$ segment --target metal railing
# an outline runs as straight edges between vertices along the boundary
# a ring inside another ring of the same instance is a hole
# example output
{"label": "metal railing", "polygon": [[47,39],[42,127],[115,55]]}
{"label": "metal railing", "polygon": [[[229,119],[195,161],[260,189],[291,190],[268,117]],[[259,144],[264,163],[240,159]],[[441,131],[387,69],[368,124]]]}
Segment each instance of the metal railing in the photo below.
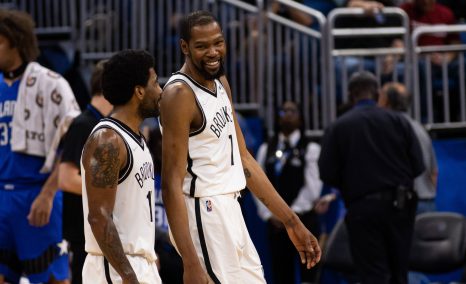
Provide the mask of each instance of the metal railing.
{"label": "metal railing", "polygon": [[[414,29],[412,36],[413,57],[414,93],[414,113],[415,119],[427,124],[429,128],[450,128],[459,126],[463,127],[466,126],[466,105],[465,82],[465,62],[464,53],[466,50],[466,44],[460,43],[459,42],[451,45],[419,46],[419,39],[423,36],[430,35],[438,35],[443,37],[449,34],[466,32],[466,25],[440,25],[438,26],[424,26]],[[434,55],[439,53],[443,54],[451,52],[456,53],[456,58],[449,62],[446,55],[441,57],[441,62],[434,63],[432,59]],[[457,73],[454,75],[449,73],[451,72]]]}
{"label": "metal railing", "polygon": [[183,15],[195,10],[206,9],[214,13],[222,26],[227,46],[227,52],[225,66],[227,75],[232,86],[233,98],[237,110],[247,110],[260,111],[263,94],[262,86],[263,78],[263,57],[259,52],[263,43],[263,37],[262,32],[263,22],[259,14],[262,9],[262,1],[258,1],[257,7],[237,0],[219,0],[213,1],[187,0],[177,0],[175,1],[147,1],[150,5],[149,11],[155,11],[157,16],[147,15],[147,27],[144,32],[147,36],[148,43],[147,47],[157,58],[158,73],[163,77],[168,77],[174,72],[182,68],[183,58],[180,48],[179,31],[179,21]]}
{"label": "metal railing", "polygon": [[[382,66],[383,62],[388,55],[393,57],[395,61],[393,70],[391,74],[391,78],[394,82],[398,80],[398,69],[396,66],[399,60],[398,56],[404,56],[404,67],[403,80],[409,89],[411,84],[410,73],[409,30],[409,19],[405,12],[399,8],[385,7],[380,12],[384,18],[391,17],[397,17],[400,21],[400,26],[378,27],[368,27],[354,28],[336,27],[336,21],[343,17],[372,17],[365,13],[363,9],[357,8],[340,8],[332,10],[329,15],[327,29],[329,78],[328,82],[329,86],[328,92],[330,117],[333,121],[336,117],[337,105],[345,102],[348,100],[346,88],[350,74],[346,62],[347,58],[352,57],[358,61],[357,70],[365,70],[364,59],[374,60],[375,70],[369,70],[375,73],[380,83],[382,75]],[[352,49],[335,48],[335,40],[340,38],[351,39],[362,38],[366,38],[386,36],[400,37],[404,44],[404,47],[392,47],[392,45],[375,48],[350,48]],[[336,69],[341,71],[340,78],[336,78]],[[336,58],[341,58],[337,65]],[[337,90],[338,85],[341,89]]]}
{"label": "metal railing", "polygon": [[80,46],[81,56],[83,61],[94,61],[107,58],[119,50],[131,48],[142,48],[145,44],[145,38],[141,31],[146,25],[146,19],[145,14],[141,12],[145,10],[144,1],[122,0],[80,0]]}
{"label": "metal railing", "polygon": [[267,27],[266,31],[267,41],[267,58],[266,63],[267,75],[266,96],[264,102],[267,112],[266,119],[269,135],[273,135],[276,111],[284,101],[292,100],[299,104],[303,115],[304,127],[307,135],[320,135],[324,126],[328,123],[326,100],[327,78],[324,30],[325,30],[326,20],[322,13],[293,1],[285,0],[275,0],[286,9],[293,9],[311,18],[318,25],[316,29],[303,25],[284,17],[273,11],[269,5],[267,16]]}
{"label": "metal railing", "polygon": [[[357,18],[365,16],[362,9],[352,8],[335,9],[329,15],[328,20],[319,12],[290,0],[272,0],[286,9],[294,9],[313,19],[313,27],[297,23],[265,6],[261,0],[254,6],[239,0],[179,0],[163,1],[141,0],[11,0],[0,0],[0,7],[4,9],[16,8],[30,12],[37,24],[37,33],[41,35],[59,35],[64,33],[77,40],[84,65],[110,56],[117,51],[128,48],[145,48],[156,56],[158,73],[162,80],[181,67],[183,60],[179,43],[179,20],[182,15],[197,9],[207,9],[215,14],[222,25],[227,44],[226,71],[232,87],[234,102],[238,110],[252,110],[264,118],[270,134],[274,133],[275,111],[286,100],[292,100],[301,104],[306,135],[320,135],[323,128],[336,118],[336,105],[347,100],[346,87],[349,75],[345,60],[351,57],[359,59],[358,70],[364,69],[363,59],[370,58],[374,61],[374,73],[380,78],[383,60],[389,55],[396,55],[403,64],[403,81],[414,94],[414,117],[432,127],[452,127],[466,125],[466,110],[464,53],[466,46],[462,44],[443,46],[418,46],[418,38],[429,33],[453,33],[466,32],[466,25],[421,27],[414,30],[410,39],[408,17],[400,8],[385,8],[381,11],[385,17],[394,16],[400,19],[400,26],[369,28],[343,28],[334,26],[339,17],[349,16]],[[334,47],[337,39],[352,39],[364,37],[380,37],[381,35],[401,37],[405,47],[358,48],[344,49]],[[438,80],[428,80],[434,71],[431,59],[432,52],[453,52],[457,52],[455,77],[451,72],[451,67],[445,60],[436,68],[442,72]],[[394,82],[399,79],[396,67],[391,75]],[[335,71],[337,64],[342,72],[338,78]]]}
{"label": "metal railing", "polygon": [[77,35],[76,33],[77,29],[77,9],[75,0],[12,0],[8,1],[2,0],[0,3],[0,8],[9,9],[18,9],[28,12],[34,20],[36,25],[36,34],[40,36],[44,35],[53,37],[56,40],[75,40]]}
{"label": "metal railing", "polygon": [[171,1],[135,0],[82,0],[80,8],[81,12],[81,54],[84,61],[92,61],[107,58],[119,50],[130,48],[140,48],[149,50],[156,58],[157,71],[162,83],[174,72],[181,68],[183,60],[179,40],[179,21],[183,15],[191,11],[205,9],[212,11],[218,18],[222,26],[227,42],[226,71],[232,86],[234,102],[238,110],[252,110],[260,112],[263,93],[261,82],[263,82],[263,56],[258,52],[263,44],[263,37],[261,32],[263,24],[259,13],[262,9],[260,0],[257,6],[250,5],[238,0],[217,0],[213,1],[199,0],[177,0]]}
{"label": "metal railing", "polygon": [[160,1],[146,0],[147,8],[147,24],[142,32],[147,37],[147,48],[156,58],[157,71],[160,77],[162,77],[162,82],[168,78],[170,74],[176,71],[180,68],[183,61],[183,57],[180,49],[179,36],[179,22],[182,16],[191,11],[202,9],[210,10],[211,8],[209,1],[193,0],[182,0]]}
{"label": "metal railing", "polygon": [[226,71],[232,90],[234,103],[237,110],[244,110],[255,111],[261,114],[262,106],[264,88],[263,90],[265,53],[261,52],[265,47],[263,33],[263,17],[260,16],[263,9],[262,5],[262,1],[257,1],[257,6],[250,5],[238,0],[220,0],[214,2],[213,10],[220,22],[227,42]]}

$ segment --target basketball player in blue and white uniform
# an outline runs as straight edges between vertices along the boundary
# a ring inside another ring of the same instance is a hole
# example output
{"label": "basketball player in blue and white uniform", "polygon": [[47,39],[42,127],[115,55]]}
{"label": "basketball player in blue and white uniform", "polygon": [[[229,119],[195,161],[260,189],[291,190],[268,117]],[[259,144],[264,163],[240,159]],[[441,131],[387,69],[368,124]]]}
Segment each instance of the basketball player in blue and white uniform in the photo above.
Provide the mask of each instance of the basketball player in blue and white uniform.
{"label": "basketball player in blue and white uniform", "polygon": [[240,191],[247,186],[271,211],[284,225],[303,262],[310,268],[319,261],[321,253],[316,239],[304,226],[296,215],[277,193],[257,163],[247,150],[232,104],[230,87],[223,73],[223,64],[225,52],[225,42],[219,23],[209,12],[199,11],[188,15],[181,21],[181,49],[185,56],[185,62],[182,68],[170,78],[164,89],[161,102],[161,122],[163,134],[162,169],[162,195],[166,209],[173,241],[183,260],[185,283],[265,283],[262,267],[257,253],[247,231],[237,199]]}
{"label": "basketball player in blue and white uniform", "polygon": [[21,276],[26,276],[31,283],[69,284],[67,243],[62,237],[62,193],[57,191],[57,171],[50,172],[51,167],[45,166],[49,156],[53,162],[56,151],[51,146],[52,139],[60,137],[59,125],[64,125],[66,118],[79,114],[79,108],[69,85],[64,78],[35,62],[39,52],[38,44],[34,31],[34,23],[29,14],[15,10],[0,9],[0,284],[6,282],[14,284],[18,283]]}
{"label": "basketball player in blue and white uniform", "polygon": [[125,50],[116,54],[105,64],[102,76],[102,88],[104,96],[115,108],[109,118],[103,119],[97,124],[85,145],[81,160],[81,169],[83,180],[83,205],[85,220],[85,249],[88,254],[83,267],[83,284],[132,283],[157,284],[161,282],[156,265],[156,255],[154,249],[155,232],[154,228],[154,168],[150,151],[139,129],[144,118],[158,116],[158,103],[161,91],[154,68],[154,59],[148,52],[134,50]]}

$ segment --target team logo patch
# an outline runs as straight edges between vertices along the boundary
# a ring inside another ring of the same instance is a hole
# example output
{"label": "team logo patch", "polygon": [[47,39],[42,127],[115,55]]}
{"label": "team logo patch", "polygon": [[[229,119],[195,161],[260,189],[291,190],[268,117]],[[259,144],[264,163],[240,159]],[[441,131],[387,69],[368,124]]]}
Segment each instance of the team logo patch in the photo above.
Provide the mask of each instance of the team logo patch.
{"label": "team logo patch", "polygon": [[29,76],[26,81],[26,85],[29,87],[31,87],[35,84],[36,80],[36,77],[30,76]]}
{"label": "team logo patch", "polygon": [[27,120],[30,118],[30,110],[29,109],[25,109],[24,112],[24,119]]}
{"label": "team logo patch", "polygon": [[211,212],[212,210],[212,204],[211,200],[206,200],[206,206],[207,212]]}
{"label": "team logo patch", "polygon": [[60,117],[58,114],[54,119],[54,124],[55,128],[59,128],[58,127],[60,121]]}
{"label": "team logo patch", "polygon": [[51,94],[51,99],[56,105],[60,105],[61,101],[62,101],[62,97],[60,93],[55,89],[54,89]]}
{"label": "team logo patch", "polygon": [[39,95],[37,95],[36,99],[36,103],[41,109],[43,106],[43,96]]}

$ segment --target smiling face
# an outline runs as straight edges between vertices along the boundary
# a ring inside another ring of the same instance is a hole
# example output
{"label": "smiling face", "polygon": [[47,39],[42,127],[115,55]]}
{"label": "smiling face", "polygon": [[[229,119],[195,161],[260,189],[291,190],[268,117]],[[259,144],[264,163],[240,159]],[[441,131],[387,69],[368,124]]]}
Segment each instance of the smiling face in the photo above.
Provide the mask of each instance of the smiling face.
{"label": "smiling face", "polygon": [[212,80],[218,78],[224,74],[223,62],[226,51],[225,41],[220,27],[217,22],[212,22],[207,24],[194,26],[191,30],[191,37],[189,41],[181,40],[181,46],[183,52],[187,58],[187,63],[192,65],[203,78],[207,80]]}

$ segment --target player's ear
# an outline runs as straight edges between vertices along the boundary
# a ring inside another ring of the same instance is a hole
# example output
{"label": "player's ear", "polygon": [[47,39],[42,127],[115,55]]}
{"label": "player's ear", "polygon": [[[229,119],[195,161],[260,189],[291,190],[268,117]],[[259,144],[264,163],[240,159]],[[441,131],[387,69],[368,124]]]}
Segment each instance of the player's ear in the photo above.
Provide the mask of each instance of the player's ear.
{"label": "player's ear", "polygon": [[145,92],[144,87],[137,85],[136,87],[135,85],[134,93],[138,98],[138,99],[142,100],[144,96]]}
{"label": "player's ear", "polygon": [[188,43],[183,39],[181,39],[180,42],[181,49],[184,55],[187,56],[189,54],[189,50]]}

